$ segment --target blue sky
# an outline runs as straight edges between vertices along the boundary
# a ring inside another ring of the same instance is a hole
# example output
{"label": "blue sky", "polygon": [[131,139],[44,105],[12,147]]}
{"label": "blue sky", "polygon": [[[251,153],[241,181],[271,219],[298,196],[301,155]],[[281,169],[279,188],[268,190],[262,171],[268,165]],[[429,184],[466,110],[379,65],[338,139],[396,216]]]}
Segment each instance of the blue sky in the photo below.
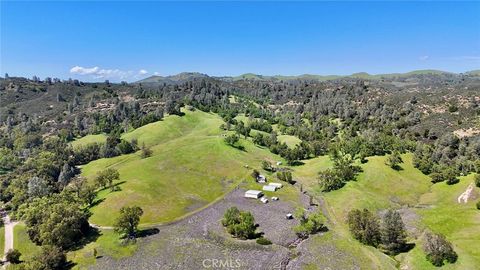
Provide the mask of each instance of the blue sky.
{"label": "blue sky", "polygon": [[196,71],[213,75],[237,75],[249,72],[266,75],[331,74],[350,74],[356,72],[382,73],[403,72],[419,69],[437,69],[456,72],[480,69],[480,2],[234,2],[71,2],[9,2],[1,1],[1,16],[0,73],[8,72],[11,76],[70,77],[85,80],[134,80],[155,74],[168,75],[186,71]]}

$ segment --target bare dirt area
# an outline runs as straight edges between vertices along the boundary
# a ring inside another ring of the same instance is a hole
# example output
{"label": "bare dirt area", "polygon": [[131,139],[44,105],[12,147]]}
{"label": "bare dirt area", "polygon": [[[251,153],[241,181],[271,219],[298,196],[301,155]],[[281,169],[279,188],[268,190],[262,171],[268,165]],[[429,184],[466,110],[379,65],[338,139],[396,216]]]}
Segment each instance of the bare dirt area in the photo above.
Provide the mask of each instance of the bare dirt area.
{"label": "bare dirt area", "polygon": [[474,200],[477,196],[477,195],[474,190],[474,186],[472,182],[467,188],[457,199],[458,203],[466,203],[470,200]]}
{"label": "bare dirt area", "polygon": [[[299,240],[291,228],[297,224],[296,219],[288,220],[284,217],[288,213],[293,213],[295,206],[283,201],[275,201],[264,204],[258,200],[243,198],[245,190],[241,189],[236,189],[219,202],[191,216],[176,223],[159,227],[158,233],[139,240],[139,249],[133,256],[117,260],[106,257],[98,259],[96,265],[91,269],[295,269],[287,265],[296,252],[290,245]],[[221,225],[221,220],[226,209],[235,206],[241,210],[252,212],[258,225],[257,232],[263,232],[265,237],[271,240],[274,244],[266,246],[259,245],[253,240],[242,241],[232,238]]]}

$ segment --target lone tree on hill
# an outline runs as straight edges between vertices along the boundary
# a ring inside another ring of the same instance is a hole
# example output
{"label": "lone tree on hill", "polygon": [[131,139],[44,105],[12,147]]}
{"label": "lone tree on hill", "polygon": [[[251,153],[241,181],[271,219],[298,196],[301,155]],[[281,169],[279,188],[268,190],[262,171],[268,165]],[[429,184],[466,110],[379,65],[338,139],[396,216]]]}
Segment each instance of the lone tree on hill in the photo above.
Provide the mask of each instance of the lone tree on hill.
{"label": "lone tree on hill", "polygon": [[443,235],[434,233],[427,232],[425,235],[425,241],[424,239],[423,249],[426,254],[427,260],[431,262],[433,265],[438,267],[443,265],[445,261],[452,263],[456,262],[458,256],[456,252],[454,251],[451,243],[447,241]]}
{"label": "lone tree on hill", "polygon": [[113,181],[118,180],[119,180],[119,173],[116,169],[110,168],[107,169],[99,172],[98,173],[95,179],[95,183],[99,186],[103,188],[109,187],[113,189]]}
{"label": "lone tree on hill", "polygon": [[399,152],[397,151],[393,151],[393,152],[388,158],[386,162],[386,164],[392,168],[392,169],[396,170],[400,170],[400,168],[399,164],[403,162]]}
{"label": "lone tree on hill", "polygon": [[406,243],[406,235],[405,226],[399,213],[399,212],[389,209],[382,219],[381,234],[381,248],[388,254],[394,255],[400,253],[405,249]]}
{"label": "lone tree on hill", "polygon": [[121,234],[126,234],[130,238],[135,238],[140,218],[143,214],[143,210],[137,206],[133,206],[131,207],[122,207],[120,210],[120,215],[117,219],[114,226],[114,231]]}
{"label": "lone tree on hill", "polygon": [[236,147],[237,144],[239,140],[239,136],[236,134],[233,134],[229,135],[224,139],[227,144],[231,146]]}

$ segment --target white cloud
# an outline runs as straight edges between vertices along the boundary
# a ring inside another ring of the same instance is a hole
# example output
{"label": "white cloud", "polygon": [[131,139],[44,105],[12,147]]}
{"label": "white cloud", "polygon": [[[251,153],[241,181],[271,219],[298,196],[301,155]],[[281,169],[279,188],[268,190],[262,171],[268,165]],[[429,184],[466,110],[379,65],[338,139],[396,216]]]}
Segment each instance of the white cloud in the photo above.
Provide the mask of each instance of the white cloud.
{"label": "white cloud", "polygon": [[70,73],[82,75],[94,74],[98,72],[99,68],[100,67],[86,68],[78,66],[77,66],[70,68]]}
{"label": "white cloud", "polygon": [[420,55],[419,60],[423,61],[427,61],[429,58],[429,56],[427,55],[423,55],[425,56],[421,56]]}
{"label": "white cloud", "polygon": [[160,73],[156,71],[153,73],[153,75],[158,76],[160,75]]}
{"label": "white cloud", "polygon": [[129,79],[136,80],[149,73],[144,69],[142,69],[137,72],[131,71],[125,71],[118,69],[103,69],[97,66],[89,68],[87,67],[75,66],[70,69],[70,73],[73,74],[85,76],[89,76],[95,79],[102,79],[123,80],[127,80]]}

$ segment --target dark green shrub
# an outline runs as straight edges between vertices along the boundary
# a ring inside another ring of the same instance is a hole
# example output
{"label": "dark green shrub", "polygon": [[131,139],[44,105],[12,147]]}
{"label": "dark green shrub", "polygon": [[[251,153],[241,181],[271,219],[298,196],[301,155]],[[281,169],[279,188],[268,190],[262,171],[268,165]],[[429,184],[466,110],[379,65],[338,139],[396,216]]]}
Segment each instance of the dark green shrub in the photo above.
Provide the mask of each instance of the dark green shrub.
{"label": "dark green shrub", "polygon": [[262,237],[261,237],[257,239],[256,242],[257,243],[261,245],[271,245],[272,243],[269,239]]}

